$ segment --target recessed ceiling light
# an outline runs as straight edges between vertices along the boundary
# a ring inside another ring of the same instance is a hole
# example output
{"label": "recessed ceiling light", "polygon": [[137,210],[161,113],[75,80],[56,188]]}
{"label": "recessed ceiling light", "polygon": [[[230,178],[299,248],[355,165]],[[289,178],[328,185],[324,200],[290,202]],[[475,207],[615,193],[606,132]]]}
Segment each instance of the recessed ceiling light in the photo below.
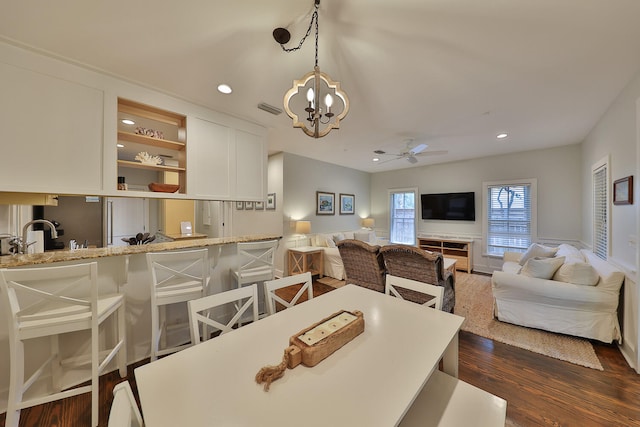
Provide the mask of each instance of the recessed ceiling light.
{"label": "recessed ceiling light", "polygon": [[377,158],[373,158],[372,161],[374,162],[378,162],[380,159],[376,157]]}
{"label": "recessed ceiling light", "polygon": [[507,137],[509,135],[506,133],[501,133],[496,136],[497,139],[503,139]]}
{"label": "recessed ceiling light", "polygon": [[119,148],[124,148],[124,145],[120,143],[118,143],[117,146]]}
{"label": "recessed ceiling light", "polygon": [[121,121],[122,123],[128,125],[132,125],[136,123],[133,120],[129,119],[122,119]]}
{"label": "recessed ceiling light", "polygon": [[224,94],[229,94],[232,92],[232,88],[229,85],[225,84],[219,84],[217,88],[219,92],[223,93]]}

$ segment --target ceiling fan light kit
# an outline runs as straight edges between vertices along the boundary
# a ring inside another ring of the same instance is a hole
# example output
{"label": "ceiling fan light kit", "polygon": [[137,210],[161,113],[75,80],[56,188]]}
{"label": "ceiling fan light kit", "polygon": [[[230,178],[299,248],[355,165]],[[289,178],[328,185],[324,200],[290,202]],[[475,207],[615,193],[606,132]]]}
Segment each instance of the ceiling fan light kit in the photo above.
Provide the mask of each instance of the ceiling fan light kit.
{"label": "ceiling fan light kit", "polygon": [[333,129],[339,129],[340,121],[347,115],[349,108],[349,101],[339,82],[333,81],[329,75],[320,71],[318,63],[318,8],[321,0],[314,0],[314,9],[308,29],[305,35],[296,47],[289,49],[283,45],[290,40],[290,32],[283,28],[276,28],[273,32],[273,36],[285,52],[290,52],[300,49],[304,42],[311,32],[315,21],[315,63],[314,70],[306,74],[300,79],[294,80],[292,88],[288,90],[284,96],[284,109],[293,121],[293,127],[302,129],[305,134],[314,138],[319,138],[325,136]]}

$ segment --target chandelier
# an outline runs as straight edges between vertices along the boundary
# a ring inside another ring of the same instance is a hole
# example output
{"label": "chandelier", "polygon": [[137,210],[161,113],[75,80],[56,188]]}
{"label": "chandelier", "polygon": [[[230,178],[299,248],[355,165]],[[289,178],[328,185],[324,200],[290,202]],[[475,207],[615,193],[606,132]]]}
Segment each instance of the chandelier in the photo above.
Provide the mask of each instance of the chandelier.
{"label": "chandelier", "polygon": [[294,128],[301,128],[309,137],[318,138],[325,136],[333,129],[338,129],[341,120],[347,115],[349,108],[349,101],[346,94],[342,89],[339,82],[334,82],[328,74],[321,72],[318,63],[318,11],[320,0],[314,0],[315,6],[307,32],[296,47],[287,49],[284,45],[290,40],[290,32],[283,28],[278,28],[273,31],[273,36],[285,52],[291,52],[300,49],[311,32],[315,21],[315,63],[314,70],[306,74],[302,78],[293,81],[293,87],[286,92],[284,98],[284,109],[292,120]]}

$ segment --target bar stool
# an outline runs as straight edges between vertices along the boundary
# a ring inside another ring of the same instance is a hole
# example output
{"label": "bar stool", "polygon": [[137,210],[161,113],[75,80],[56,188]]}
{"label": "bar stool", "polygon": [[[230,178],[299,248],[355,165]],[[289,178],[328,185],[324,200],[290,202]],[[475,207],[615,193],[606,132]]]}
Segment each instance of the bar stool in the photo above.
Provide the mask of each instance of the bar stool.
{"label": "bar stool", "polygon": [[[121,293],[98,295],[97,262],[64,266],[0,270],[0,286],[5,311],[9,320],[10,361],[11,367],[6,423],[6,427],[18,427],[21,409],[85,393],[91,392],[92,408],[92,426],[98,426],[99,406],[98,392],[99,376],[116,354],[120,377],[126,377],[126,354],[124,298]],[[65,369],[90,364],[77,356],[63,361],[60,353],[59,334],[87,330],[91,332],[90,358],[91,372],[89,385],[62,391],[61,379]],[[50,338],[51,353],[47,360],[25,380],[25,341],[44,337]],[[104,358],[100,361],[99,327],[114,314],[117,318],[117,342]],[[35,396],[33,390],[42,391],[39,387],[33,387],[32,392],[27,393],[34,384],[47,383],[41,376],[49,371],[50,367],[51,379],[48,385],[53,390],[46,390],[44,395]]]}
{"label": "bar stool", "polygon": [[185,321],[183,326],[188,330],[186,301],[200,298],[207,295],[210,275],[210,265],[207,249],[183,251],[147,253],[147,262],[150,275],[151,297],[151,361],[155,361],[160,356],[172,353],[192,345],[191,341],[176,345],[167,346],[167,306],[182,303],[185,307]]}

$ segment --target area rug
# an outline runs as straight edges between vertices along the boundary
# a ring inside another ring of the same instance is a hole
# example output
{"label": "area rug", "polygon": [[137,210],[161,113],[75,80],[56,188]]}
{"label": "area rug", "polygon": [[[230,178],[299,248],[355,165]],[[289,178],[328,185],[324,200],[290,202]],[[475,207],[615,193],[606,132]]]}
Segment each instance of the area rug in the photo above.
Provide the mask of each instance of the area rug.
{"label": "area rug", "polygon": [[491,277],[487,276],[457,272],[455,291],[456,299],[455,314],[465,317],[462,330],[497,341],[575,364],[602,371],[603,368],[590,342],[585,339],[563,335],[501,322],[493,318],[493,299],[491,289]]}

